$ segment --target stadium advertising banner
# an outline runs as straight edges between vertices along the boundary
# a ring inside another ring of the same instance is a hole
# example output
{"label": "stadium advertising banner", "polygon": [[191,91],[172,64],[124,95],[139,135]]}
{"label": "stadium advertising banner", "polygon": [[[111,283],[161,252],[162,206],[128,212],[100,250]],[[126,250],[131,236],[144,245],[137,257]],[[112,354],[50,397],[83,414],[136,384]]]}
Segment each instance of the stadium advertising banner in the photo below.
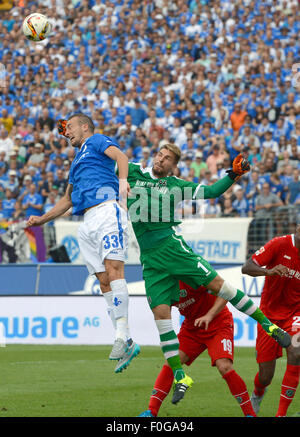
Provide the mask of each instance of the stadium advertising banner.
{"label": "stadium advertising banner", "polygon": [[[183,236],[189,246],[198,254],[202,256],[209,262],[226,264],[241,263],[245,262],[247,246],[247,237],[249,225],[252,219],[250,218],[218,218],[214,219],[185,219],[176,231]],[[72,263],[80,264],[84,263],[80,251],[77,236],[77,230],[79,222],[59,220],[55,222],[56,237],[58,245],[64,244],[66,248]],[[139,248],[130,223],[129,224],[129,241],[126,260],[126,264],[140,264],[139,257]]]}
{"label": "stadium advertising banner", "polygon": [[209,262],[216,263],[225,264],[244,263],[246,259],[247,247],[247,238],[249,225],[252,218],[217,218],[211,219],[198,220],[192,219],[184,220],[179,228],[179,233],[181,233],[188,245],[192,248],[194,252],[200,255]]}
{"label": "stadium advertising banner", "polygon": [[[1,297],[0,322],[1,344],[34,344],[105,345],[114,343],[114,330],[110,319],[107,313],[105,299],[101,296],[88,296],[48,297]],[[130,300],[129,311],[129,318],[131,334],[137,343],[145,345],[159,345],[159,338],[152,314],[150,310],[145,296],[136,296]],[[179,315],[175,308],[174,329],[179,330]]]}
{"label": "stadium advertising banner", "polygon": [[[114,333],[110,319],[106,311],[106,304],[103,296],[77,296],[55,297],[38,296],[34,297],[1,297],[0,316],[0,346],[7,344],[37,344],[102,345],[112,344],[114,340]],[[131,333],[136,342],[142,345],[154,345],[159,346],[159,339],[152,313],[148,306],[146,296],[130,296],[129,319]],[[256,335],[256,321],[237,311],[230,305],[229,309],[233,312],[235,331],[235,346],[254,346]],[[173,308],[172,318],[175,330],[178,332],[183,320],[177,309]],[[259,305],[259,298],[252,299]]]}

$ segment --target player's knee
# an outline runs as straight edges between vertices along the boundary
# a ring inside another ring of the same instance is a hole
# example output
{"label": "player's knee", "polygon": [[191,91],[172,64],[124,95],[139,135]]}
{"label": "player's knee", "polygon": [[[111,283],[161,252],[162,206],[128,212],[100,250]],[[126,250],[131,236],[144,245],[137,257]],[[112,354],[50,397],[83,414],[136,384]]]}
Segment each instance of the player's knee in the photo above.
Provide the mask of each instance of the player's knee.
{"label": "player's knee", "polygon": [[296,348],[293,344],[293,340],[292,343],[292,345],[288,348],[287,352],[288,356],[288,363],[294,365],[300,365],[300,341],[296,346]]}
{"label": "player's knee", "polygon": [[103,293],[105,293],[111,291],[110,283],[108,281],[106,282],[100,281],[100,288]]}
{"label": "player's knee", "polygon": [[160,304],[162,305],[157,305],[156,307],[152,308],[152,310],[155,320],[171,320],[171,311],[169,306],[165,304]]}
{"label": "player's knee", "polygon": [[216,366],[221,375],[224,376],[225,374],[233,369],[233,366],[232,361],[226,358],[224,358],[216,360]]}
{"label": "player's knee", "polygon": [[124,279],[124,262],[115,260],[105,260],[105,266],[109,282],[120,279]]}

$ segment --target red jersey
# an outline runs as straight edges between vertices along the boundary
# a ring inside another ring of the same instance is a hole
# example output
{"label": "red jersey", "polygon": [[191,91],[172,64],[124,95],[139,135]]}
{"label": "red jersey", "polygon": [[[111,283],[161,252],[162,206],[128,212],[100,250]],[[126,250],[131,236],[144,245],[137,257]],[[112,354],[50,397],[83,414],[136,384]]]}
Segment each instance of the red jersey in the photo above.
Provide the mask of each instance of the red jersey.
{"label": "red jersey", "polygon": [[[194,320],[204,315],[205,315],[214,304],[217,297],[208,293],[206,288],[202,286],[196,289],[194,289],[182,281],[179,281],[180,291],[180,298],[178,303],[174,304],[185,318],[183,325],[189,329],[199,329],[199,327],[194,327]],[[219,312],[209,324],[208,330],[213,330],[222,322],[226,320],[232,323],[232,315],[226,306],[222,311]],[[201,325],[200,329],[204,327]]]}
{"label": "red jersey", "polygon": [[273,276],[266,276],[262,294],[260,307],[267,317],[277,320],[281,320],[285,319],[295,312],[300,310],[300,255],[298,250],[295,245],[294,235],[286,235],[288,236],[276,237],[267,243],[252,255],[252,260],[261,267],[266,266],[267,269],[271,269],[280,263],[288,268],[288,273],[284,276],[277,275]]}

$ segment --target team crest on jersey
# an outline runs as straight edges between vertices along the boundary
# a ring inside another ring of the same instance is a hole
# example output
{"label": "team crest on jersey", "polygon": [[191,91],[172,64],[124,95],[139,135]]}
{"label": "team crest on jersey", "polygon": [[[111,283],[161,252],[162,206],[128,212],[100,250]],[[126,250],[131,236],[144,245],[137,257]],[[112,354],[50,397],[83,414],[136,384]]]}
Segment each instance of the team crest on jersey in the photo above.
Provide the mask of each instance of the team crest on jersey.
{"label": "team crest on jersey", "polygon": [[180,297],[183,298],[187,296],[187,290],[183,289],[184,290],[180,290]]}
{"label": "team crest on jersey", "polygon": [[158,182],[158,186],[161,187],[167,186],[167,180],[159,180]]}

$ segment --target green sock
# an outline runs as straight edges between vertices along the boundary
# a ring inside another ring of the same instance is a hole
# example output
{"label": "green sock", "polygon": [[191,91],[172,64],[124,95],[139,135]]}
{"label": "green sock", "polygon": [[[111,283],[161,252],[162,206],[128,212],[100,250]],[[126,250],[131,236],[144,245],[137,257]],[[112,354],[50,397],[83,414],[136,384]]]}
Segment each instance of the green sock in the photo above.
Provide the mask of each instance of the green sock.
{"label": "green sock", "polygon": [[244,313],[248,315],[259,323],[266,332],[269,333],[269,328],[272,324],[272,323],[257,306],[246,294],[241,291],[242,290],[237,289],[237,293],[236,293],[235,297],[228,301],[235,307],[235,308]]}
{"label": "green sock", "polygon": [[179,352],[179,342],[176,334],[173,330],[166,333],[160,335],[160,342],[161,348],[165,358],[167,361],[173,372],[175,380],[179,381],[180,380],[185,377],[185,373],[183,369],[180,361]]}

